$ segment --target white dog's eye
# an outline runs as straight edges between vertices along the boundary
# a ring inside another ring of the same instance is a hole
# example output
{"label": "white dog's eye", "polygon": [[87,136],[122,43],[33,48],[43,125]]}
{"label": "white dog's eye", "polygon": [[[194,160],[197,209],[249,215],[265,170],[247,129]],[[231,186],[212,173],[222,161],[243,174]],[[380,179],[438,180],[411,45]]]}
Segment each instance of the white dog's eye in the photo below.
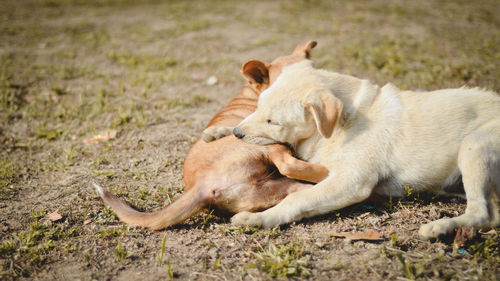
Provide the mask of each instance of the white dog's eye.
{"label": "white dog's eye", "polygon": [[277,122],[270,119],[268,119],[266,120],[267,124],[274,126],[278,126],[281,124]]}

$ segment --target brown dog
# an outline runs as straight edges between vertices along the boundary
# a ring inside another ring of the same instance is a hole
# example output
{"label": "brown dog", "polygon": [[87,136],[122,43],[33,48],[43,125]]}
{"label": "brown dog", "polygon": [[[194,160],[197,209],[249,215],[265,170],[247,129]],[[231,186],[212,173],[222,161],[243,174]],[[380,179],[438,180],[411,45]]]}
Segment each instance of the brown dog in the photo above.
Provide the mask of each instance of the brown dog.
{"label": "brown dog", "polygon": [[[213,142],[207,143],[200,139],[191,148],[184,162],[184,171],[185,193],[171,204],[157,211],[150,213],[142,213],[131,208],[122,200],[105,190],[94,184],[105,203],[111,206],[121,220],[127,223],[147,227],[151,229],[160,229],[180,223],[204,209],[210,207],[222,212],[234,214],[244,211],[259,211],[274,206],[290,193],[313,186],[293,179],[311,182],[319,182],[329,174],[325,167],[304,162],[293,157],[291,152],[287,147],[278,144],[267,146],[248,144],[231,135]],[[309,58],[311,49],[316,46],[316,42],[310,41],[296,47],[291,55],[278,58],[268,65],[258,60],[251,60],[244,64],[241,71],[249,84],[225,107],[218,112],[208,124],[204,138],[210,139],[210,127],[226,127],[230,130],[250,114],[255,111],[259,94],[275,81],[284,66]]]}

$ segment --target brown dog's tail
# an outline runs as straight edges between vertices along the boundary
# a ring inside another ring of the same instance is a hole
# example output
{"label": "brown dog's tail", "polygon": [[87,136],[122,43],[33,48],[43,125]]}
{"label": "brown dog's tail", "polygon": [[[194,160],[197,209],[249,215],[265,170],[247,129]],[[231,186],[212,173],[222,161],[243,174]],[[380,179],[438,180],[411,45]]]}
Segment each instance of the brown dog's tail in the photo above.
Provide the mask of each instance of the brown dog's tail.
{"label": "brown dog's tail", "polygon": [[193,188],[187,191],[172,203],[155,212],[147,213],[140,212],[132,208],[124,201],[98,185],[94,183],[92,183],[105,203],[111,207],[120,219],[122,221],[128,224],[134,224],[154,230],[159,230],[182,222],[192,216],[200,212],[206,204],[206,200],[204,200],[203,196]]}

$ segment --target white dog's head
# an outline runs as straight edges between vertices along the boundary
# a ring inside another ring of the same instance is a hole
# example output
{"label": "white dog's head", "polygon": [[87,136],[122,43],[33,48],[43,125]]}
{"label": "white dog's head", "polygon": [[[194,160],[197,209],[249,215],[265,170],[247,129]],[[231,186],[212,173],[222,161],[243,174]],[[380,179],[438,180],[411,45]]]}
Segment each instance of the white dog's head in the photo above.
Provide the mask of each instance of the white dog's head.
{"label": "white dog's head", "polygon": [[310,137],[318,132],[325,138],[330,137],[342,114],[343,104],[327,87],[321,75],[317,75],[317,71],[312,66],[311,61],[303,61],[286,67],[273,85],[263,92],[259,98],[257,110],[240,123],[234,130],[234,134],[248,143],[263,144],[284,143],[289,144],[293,147],[302,140]]}

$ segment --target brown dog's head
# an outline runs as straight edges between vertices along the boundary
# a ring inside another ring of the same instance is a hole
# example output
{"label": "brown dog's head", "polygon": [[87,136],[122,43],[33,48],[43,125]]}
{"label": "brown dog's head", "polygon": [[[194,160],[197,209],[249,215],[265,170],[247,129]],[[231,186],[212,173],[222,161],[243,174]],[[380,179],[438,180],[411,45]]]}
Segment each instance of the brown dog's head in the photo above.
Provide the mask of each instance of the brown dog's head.
{"label": "brown dog's head", "polygon": [[308,41],[308,42],[300,44],[295,48],[291,55],[278,57],[271,64],[267,64],[259,60],[251,60],[246,62],[242,67],[241,72],[251,86],[256,90],[260,92],[268,88],[278,77],[284,67],[310,58],[310,51],[317,45],[317,41]]}

